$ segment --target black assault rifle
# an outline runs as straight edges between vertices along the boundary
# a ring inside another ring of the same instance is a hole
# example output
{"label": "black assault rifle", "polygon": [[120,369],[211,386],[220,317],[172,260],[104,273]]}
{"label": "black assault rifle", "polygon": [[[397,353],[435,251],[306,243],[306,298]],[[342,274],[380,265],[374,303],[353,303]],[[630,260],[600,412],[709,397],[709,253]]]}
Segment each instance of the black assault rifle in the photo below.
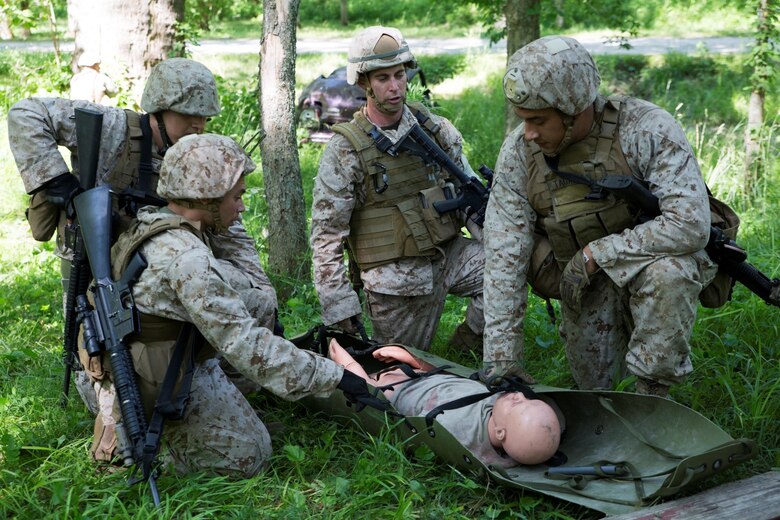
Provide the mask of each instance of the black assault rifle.
{"label": "black assault rifle", "polygon": [[394,156],[400,151],[407,151],[422,158],[429,165],[433,159],[442,168],[458,179],[460,184],[457,188],[457,196],[453,198],[434,202],[433,206],[440,215],[460,209],[464,211],[479,227],[483,225],[493,177],[493,171],[485,165],[480,166],[479,171],[487,182],[487,187],[475,176],[469,175],[454,162],[423,129],[422,125],[427,119],[424,115],[418,112],[416,116],[420,124],[415,124],[404,137],[394,144],[374,127],[370,135],[374,140],[379,150]]}
{"label": "black assault rifle", "polygon": [[[82,187],[91,187],[73,199],[76,217],[76,243],[89,261],[89,269],[93,282],[91,288],[96,306],[92,306],[85,291],[75,295],[77,319],[76,334],[79,324],[83,327],[84,347],[90,357],[101,355],[108,361],[122,416],[121,424],[117,424],[117,443],[125,463],[141,469],[143,479],[148,481],[156,505],[161,504],[155,483],[156,470],[153,466],[157,445],[146,441],[148,427],[130,351],[124,341],[129,334],[140,331],[139,319],[132,295],[131,286],[146,266],[144,258],[137,252],[120,280],[116,281],[111,277],[110,252],[112,232],[112,199],[108,185],[95,187],[102,115],[93,111],[76,109],[77,134]],[[135,471],[131,477],[131,484],[141,480],[134,478]]]}
{"label": "black assault rifle", "polygon": [[[772,289],[780,284],[780,279],[771,279],[747,261],[747,253],[737,243],[726,236],[721,228],[713,225],[710,229],[710,235],[705,249],[712,260],[718,265],[719,269],[735,280],[741,283],[770,305],[780,306],[780,301],[771,295]],[[596,199],[603,198],[609,192],[633,205],[641,211],[646,221],[661,215],[658,199],[649,189],[632,177],[615,175],[609,176],[592,183],[577,175],[559,171],[548,160],[548,165],[558,175],[567,180],[591,185],[591,192],[586,198]]]}
{"label": "black assault rifle", "polygon": [[[65,243],[73,252],[70,269],[65,308],[64,345],[63,360],[65,367],[61,405],[65,407],[67,403],[72,371],[81,368],[78,356],[78,340],[80,324],[77,319],[76,305],[77,297],[86,294],[91,277],[91,273],[87,259],[79,221],[71,206],[67,209],[69,221],[65,229]],[[76,136],[78,148],[78,162],[80,166],[80,188],[82,192],[89,190],[95,186],[103,117],[102,113],[83,109],[75,109]]]}

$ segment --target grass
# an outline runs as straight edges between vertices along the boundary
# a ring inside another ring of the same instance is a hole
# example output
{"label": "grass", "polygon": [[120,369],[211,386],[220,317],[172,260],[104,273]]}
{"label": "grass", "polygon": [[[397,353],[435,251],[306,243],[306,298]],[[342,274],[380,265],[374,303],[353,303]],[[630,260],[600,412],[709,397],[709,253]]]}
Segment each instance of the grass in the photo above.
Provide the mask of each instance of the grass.
{"label": "grass", "polygon": [[[158,482],[164,502],[157,512],[144,485],[127,488],[124,474],[100,472],[87,460],[92,418],[76,398],[65,411],[58,406],[62,378],[59,264],[51,245],[32,241],[23,216],[26,198],[8,148],[5,121],[0,132],[0,258],[0,517],[13,518],[380,518],[527,518],[598,519],[598,513],[541,495],[508,490],[440,464],[427,448],[407,452],[390,430],[376,437],[266,394],[253,397],[253,404],[264,413],[267,421],[284,423],[287,429],[273,436],[274,458],[268,473],[239,482],[201,474],[181,477],[165,473]],[[779,121],[769,118],[764,149],[767,174],[753,194],[742,193],[740,185],[745,98],[743,58],[706,56],[689,58],[675,56],[668,59],[599,58],[606,92],[637,92],[677,114],[696,150],[704,173],[716,193],[738,208],[743,221],[739,240],[750,252],[750,261],[771,277],[780,277],[778,202],[780,168],[777,159]],[[778,312],[738,286],[732,302],[719,309],[701,309],[692,338],[694,373],[685,383],[673,389],[673,397],[714,421],[732,436],[753,438],[761,446],[758,458],[694,487],[693,491],[779,467],[780,384]],[[431,74],[437,111],[449,117],[463,133],[471,163],[493,165],[503,136],[501,81],[503,58],[491,55],[467,55],[458,57],[426,57],[420,61]],[[246,121],[254,117],[251,79],[257,69],[256,56],[211,57],[205,62],[221,75],[224,114],[212,122],[212,128],[239,137],[246,135]],[[573,386],[560,339],[540,300],[532,297],[525,325],[527,369],[543,383],[564,387]],[[0,54],[0,94],[3,107],[26,94],[14,79],[20,70],[39,80],[33,88],[57,93],[56,82],[37,77],[35,71],[45,70],[46,57],[5,53]],[[290,334],[302,333],[317,321],[318,305],[312,286],[299,286],[280,311]],[[476,356],[451,351],[445,341],[461,319],[466,301],[451,297],[447,302],[433,352],[470,366],[477,366]],[[251,175],[247,225],[257,240],[263,262],[267,259],[263,238],[268,233],[261,172]],[[301,56],[297,72],[297,87],[343,63],[344,55]],[[305,194],[309,195],[322,147],[306,144],[299,149]],[[778,95],[769,93],[767,114],[778,114]]]}

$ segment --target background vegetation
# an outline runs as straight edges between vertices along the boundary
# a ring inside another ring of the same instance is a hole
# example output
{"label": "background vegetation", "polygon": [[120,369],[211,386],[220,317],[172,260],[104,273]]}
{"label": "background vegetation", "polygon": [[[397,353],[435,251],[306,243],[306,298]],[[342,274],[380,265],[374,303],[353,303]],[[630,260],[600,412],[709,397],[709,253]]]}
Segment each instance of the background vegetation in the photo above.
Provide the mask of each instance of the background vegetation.
{"label": "background vegetation", "polygon": [[[5,114],[12,103],[31,94],[65,95],[69,70],[55,68],[50,54],[1,51],[0,60],[0,181],[5,188],[0,193],[0,516],[14,518],[158,517],[145,486],[126,487],[126,473],[98,471],[87,459],[93,419],[75,397],[66,411],[58,407],[62,377],[61,352],[62,320],[58,262],[51,243],[33,242],[24,219],[25,195],[7,145]],[[182,477],[166,474],[160,480],[164,518],[599,518],[597,513],[543,496],[503,489],[442,465],[425,448],[409,453],[389,434],[374,438],[300,406],[261,394],[252,399],[266,422],[286,425],[273,436],[275,456],[268,473],[242,482],[204,475]],[[698,55],[597,57],[606,93],[630,93],[651,100],[675,114],[687,132],[711,189],[738,210],[743,220],[739,242],[748,249],[750,261],[771,277],[780,277],[780,163],[777,156],[780,126],[778,90],[768,90],[766,136],[762,146],[767,173],[753,194],[741,192],[743,138],[749,71],[746,56],[716,56],[703,52]],[[780,387],[778,312],[738,286],[732,302],[717,310],[701,309],[693,337],[694,373],[685,384],[673,389],[673,398],[708,417],[733,436],[753,438],[761,447],[759,457],[691,491],[779,467]],[[501,81],[505,57],[499,54],[469,54],[453,56],[421,56],[439,113],[451,119],[464,135],[471,164],[494,164],[503,136]],[[219,74],[223,113],[211,123],[210,130],[242,138],[250,132],[257,117],[254,87],[257,56],[195,56]],[[527,369],[545,384],[572,387],[560,340],[540,301],[532,298],[526,323]],[[404,14],[368,14],[372,2],[349,2],[365,8],[365,19],[351,13],[353,23],[405,23],[421,27],[436,23],[433,34],[463,34],[470,29],[447,17],[446,2],[418,2]],[[302,286],[282,306],[282,318],[291,336],[305,331],[318,321],[318,303],[312,286]],[[464,314],[465,300],[449,299],[433,348],[435,354],[477,367],[478,355],[452,351],[445,342]],[[262,174],[252,174],[246,220],[263,257],[266,231]],[[344,54],[299,56],[297,88],[345,62]],[[299,149],[306,197],[310,192],[322,147],[304,143]],[[311,0],[302,15],[303,31],[313,24],[340,31],[336,24],[314,16],[338,3]],[[708,16],[696,6],[675,21],[678,27],[695,28],[698,15]],[[726,19],[738,12],[734,2],[703,2]],[[641,2],[648,9],[655,6],[668,17],[676,2]],[[257,14],[244,12],[216,17],[215,28],[236,18]],[[598,23],[582,21],[573,28],[598,27]],[[253,4],[236,0],[230,9]]]}

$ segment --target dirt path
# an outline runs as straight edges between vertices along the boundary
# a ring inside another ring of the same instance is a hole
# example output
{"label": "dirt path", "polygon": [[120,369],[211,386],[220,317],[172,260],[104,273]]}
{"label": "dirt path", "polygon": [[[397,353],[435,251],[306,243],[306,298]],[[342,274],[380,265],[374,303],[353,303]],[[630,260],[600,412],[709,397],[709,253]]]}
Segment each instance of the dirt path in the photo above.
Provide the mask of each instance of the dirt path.
{"label": "dirt path", "polygon": [[[673,51],[690,54],[701,48],[713,53],[727,54],[750,51],[751,38],[734,37],[681,38],[665,37],[646,37],[630,39],[631,49],[625,49],[613,44],[605,44],[602,37],[588,35],[577,37],[588,50],[596,54],[661,54]],[[506,42],[502,41],[491,47],[485,39],[473,38],[426,39],[412,38],[407,41],[416,54],[427,55],[474,52],[485,52],[506,53]],[[193,54],[259,54],[260,39],[228,39],[224,40],[204,39],[199,46],[192,48]],[[297,48],[299,54],[312,53],[335,52],[346,53],[349,45],[349,38],[337,39],[303,39],[298,41]],[[34,51],[53,51],[52,42],[0,42],[0,50],[16,49]],[[70,52],[73,48],[73,42],[64,42],[59,46],[62,51]]]}

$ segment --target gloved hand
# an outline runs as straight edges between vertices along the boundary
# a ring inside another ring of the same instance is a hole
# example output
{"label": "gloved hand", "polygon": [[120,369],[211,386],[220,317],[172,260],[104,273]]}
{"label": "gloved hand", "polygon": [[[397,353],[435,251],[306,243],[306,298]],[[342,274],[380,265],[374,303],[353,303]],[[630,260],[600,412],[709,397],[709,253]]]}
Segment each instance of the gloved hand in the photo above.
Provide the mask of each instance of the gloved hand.
{"label": "gloved hand", "polygon": [[[590,281],[583,251],[581,249],[573,256],[564,269],[562,275],[560,285],[561,299],[563,304],[576,312],[580,311],[582,297]],[[595,260],[589,259],[589,263]]]}
{"label": "gloved hand", "polygon": [[493,380],[497,377],[512,378],[519,380],[522,384],[531,385],[536,384],[536,380],[522,368],[521,364],[515,361],[495,361],[491,362],[484,362],[482,370],[478,373],[481,381],[486,383]]}
{"label": "gloved hand", "polygon": [[387,403],[374,396],[369,392],[367,384],[365,380],[359,376],[345,369],[341,380],[336,387],[343,391],[349,403],[356,405],[356,411],[360,411],[367,405],[384,411],[389,409]]}
{"label": "gloved hand", "polygon": [[76,195],[81,189],[78,179],[70,173],[66,172],[52,179],[42,186],[43,196],[49,202],[62,209],[66,209],[72,197]]}
{"label": "gloved hand", "polygon": [[362,326],[362,321],[360,315],[354,315],[349,318],[339,321],[332,326],[348,334],[357,334]]}

